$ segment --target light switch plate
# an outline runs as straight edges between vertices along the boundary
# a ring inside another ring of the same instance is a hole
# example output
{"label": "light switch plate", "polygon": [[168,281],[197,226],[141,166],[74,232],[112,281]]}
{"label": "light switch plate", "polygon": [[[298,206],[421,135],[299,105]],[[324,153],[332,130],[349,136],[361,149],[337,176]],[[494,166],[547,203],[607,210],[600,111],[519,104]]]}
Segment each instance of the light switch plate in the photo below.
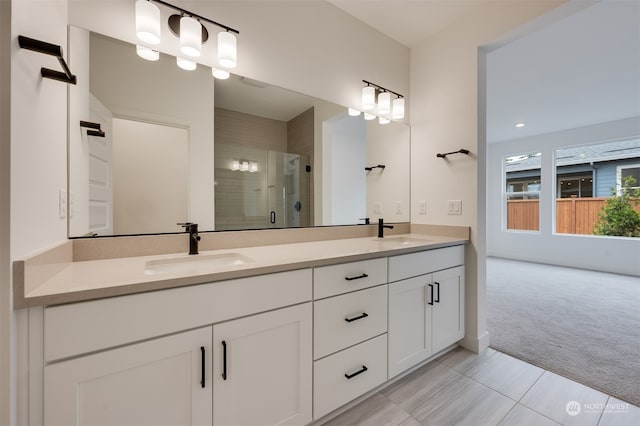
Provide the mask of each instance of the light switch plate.
{"label": "light switch plate", "polygon": [[67,194],[65,190],[61,189],[59,191],[59,218],[64,220],[67,216]]}
{"label": "light switch plate", "polygon": [[424,215],[426,215],[426,200],[420,200],[419,205],[419,214]]}
{"label": "light switch plate", "polygon": [[395,213],[399,215],[402,214],[402,206],[400,201],[396,201],[396,211]]}
{"label": "light switch plate", "polygon": [[448,210],[447,208],[448,215],[460,215],[462,214],[461,209],[461,200],[448,200],[448,206],[447,204]]}

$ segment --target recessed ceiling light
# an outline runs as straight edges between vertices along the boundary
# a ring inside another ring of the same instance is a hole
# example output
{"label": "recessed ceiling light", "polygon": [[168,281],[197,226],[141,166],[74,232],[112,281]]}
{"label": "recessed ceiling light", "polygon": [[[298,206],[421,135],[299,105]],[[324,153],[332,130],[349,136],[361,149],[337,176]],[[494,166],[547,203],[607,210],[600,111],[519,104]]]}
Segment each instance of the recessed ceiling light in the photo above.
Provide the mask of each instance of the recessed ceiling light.
{"label": "recessed ceiling light", "polygon": [[525,123],[520,122],[520,123],[515,124],[516,129],[517,128],[521,128],[525,126]]}

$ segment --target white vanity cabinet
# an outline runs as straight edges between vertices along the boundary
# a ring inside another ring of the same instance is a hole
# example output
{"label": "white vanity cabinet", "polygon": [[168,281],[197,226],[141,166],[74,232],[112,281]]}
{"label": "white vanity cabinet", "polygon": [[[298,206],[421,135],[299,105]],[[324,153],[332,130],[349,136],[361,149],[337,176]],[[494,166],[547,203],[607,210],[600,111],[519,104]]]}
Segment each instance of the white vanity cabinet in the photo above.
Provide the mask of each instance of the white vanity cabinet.
{"label": "white vanity cabinet", "polygon": [[303,425],[311,422],[312,338],[311,302],[214,325],[214,380],[213,401],[214,425]]}
{"label": "white vanity cabinet", "polygon": [[[431,251],[427,251],[389,258],[389,277],[397,280],[389,283],[388,372],[388,377],[391,378],[460,340],[464,337],[464,266],[464,258],[463,245]],[[410,277],[413,273],[419,275]]]}
{"label": "white vanity cabinet", "polygon": [[211,327],[206,327],[57,363],[45,367],[44,388],[44,413],[45,425],[146,425],[150,426],[171,425],[211,425],[212,416]]}
{"label": "white vanity cabinet", "polygon": [[385,382],[387,377],[387,258],[314,268],[314,419],[317,419]]}
{"label": "white vanity cabinet", "polygon": [[[311,422],[312,382],[312,277],[311,268],[139,294],[50,307],[44,309],[44,425],[180,425],[305,424]],[[222,379],[225,363],[227,380]]]}

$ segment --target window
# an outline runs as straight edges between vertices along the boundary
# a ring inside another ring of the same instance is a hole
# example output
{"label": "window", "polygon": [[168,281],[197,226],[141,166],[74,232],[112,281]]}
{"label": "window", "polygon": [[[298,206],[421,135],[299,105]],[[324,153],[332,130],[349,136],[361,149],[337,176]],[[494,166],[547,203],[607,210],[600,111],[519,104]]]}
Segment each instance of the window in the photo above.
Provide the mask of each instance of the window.
{"label": "window", "polygon": [[508,156],[504,158],[504,186],[505,226],[507,230],[539,231],[539,202],[541,187],[541,152]]}
{"label": "window", "polygon": [[593,197],[593,174],[571,174],[567,175],[557,176],[557,194],[558,198],[580,198]]}
{"label": "window", "polygon": [[622,183],[624,179],[629,177],[634,178],[635,182],[631,188],[640,188],[640,164],[631,164],[629,165],[622,165],[617,167],[616,178],[616,183],[617,193],[620,194]]}
{"label": "window", "polygon": [[555,204],[555,233],[570,234],[593,235],[595,224],[599,222],[602,210],[607,204],[607,199],[615,192],[620,193],[621,183],[626,176],[636,178],[636,187],[640,187],[640,138],[610,141],[593,144],[561,148],[555,150],[556,197]]}

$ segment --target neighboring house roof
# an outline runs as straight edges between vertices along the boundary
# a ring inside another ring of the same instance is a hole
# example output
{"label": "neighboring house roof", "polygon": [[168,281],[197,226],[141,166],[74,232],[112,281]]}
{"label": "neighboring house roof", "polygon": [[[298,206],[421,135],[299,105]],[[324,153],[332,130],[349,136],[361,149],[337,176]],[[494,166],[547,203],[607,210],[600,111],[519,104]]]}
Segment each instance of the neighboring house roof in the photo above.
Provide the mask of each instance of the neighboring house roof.
{"label": "neighboring house roof", "polygon": [[[556,152],[556,166],[562,166],[575,165],[636,158],[640,158],[640,138],[630,139],[630,140],[607,142],[591,145],[557,149]],[[539,169],[541,165],[540,153],[530,153],[532,154],[515,155],[506,158],[506,171],[509,172],[534,169]]]}

